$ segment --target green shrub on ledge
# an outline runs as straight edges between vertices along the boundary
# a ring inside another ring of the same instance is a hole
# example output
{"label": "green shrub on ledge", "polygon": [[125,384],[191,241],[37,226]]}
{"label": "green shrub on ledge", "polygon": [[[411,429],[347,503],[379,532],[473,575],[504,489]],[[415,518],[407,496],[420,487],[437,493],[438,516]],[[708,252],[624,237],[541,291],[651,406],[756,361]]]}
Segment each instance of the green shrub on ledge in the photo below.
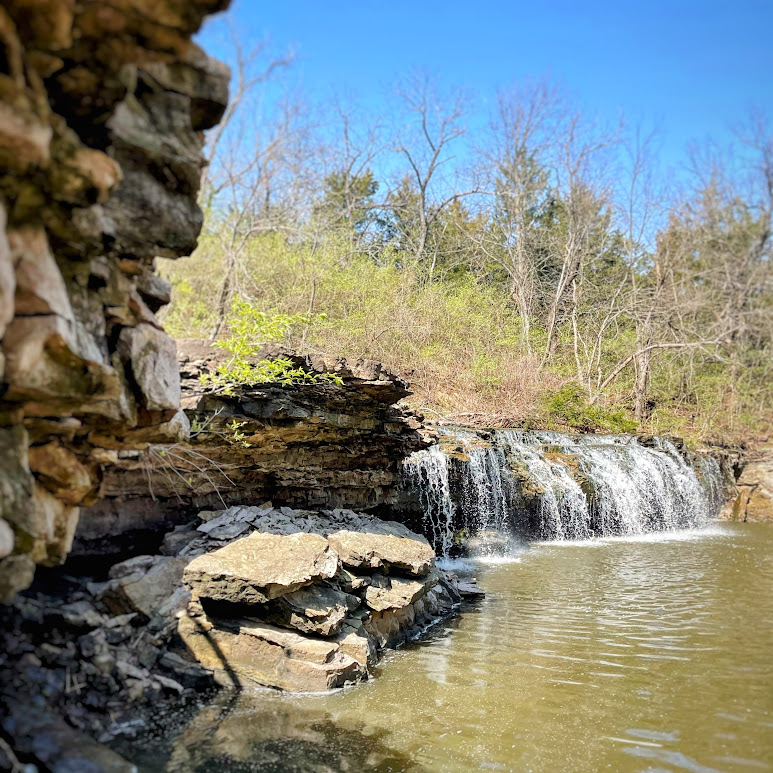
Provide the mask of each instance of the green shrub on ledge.
{"label": "green shrub on ledge", "polygon": [[[281,313],[268,315],[243,298],[235,297],[232,306],[233,314],[229,320],[230,336],[216,341],[215,346],[229,352],[232,356],[228,362],[217,367],[214,373],[201,375],[200,379],[203,384],[216,386],[225,394],[232,394],[235,386],[252,386],[269,383],[277,383],[287,386],[296,384],[325,382],[343,385],[342,379],[335,374],[313,372],[295,364],[287,356],[249,361],[258,355],[263,346],[287,338],[292,329],[300,325],[309,325],[315,319],[314,315]],[[315,315],[318,319],[325,315]]]}

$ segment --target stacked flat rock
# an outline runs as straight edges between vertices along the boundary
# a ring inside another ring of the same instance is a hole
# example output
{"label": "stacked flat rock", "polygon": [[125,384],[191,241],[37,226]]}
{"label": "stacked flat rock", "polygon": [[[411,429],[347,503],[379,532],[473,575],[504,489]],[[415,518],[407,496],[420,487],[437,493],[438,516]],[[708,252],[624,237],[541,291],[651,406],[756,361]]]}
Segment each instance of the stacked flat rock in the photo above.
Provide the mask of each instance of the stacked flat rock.
{"label": "stacked flat rock", "polygon": [[380,651],[417,636],[431,623],[449,613],[461,600],[453,577],[435,568],[435,554],[426,539],[396,522],[387,522],[345,510],[315,512],[273,508],[270,503],[260,507],[233,507],[221,512],[201,512],[202,524],[168,534],[167,549],[193,558],[184,570],[183,582],[191,594],[191,601],[179,620],[178,633],[199,664],[213,671],[219,683],[238,686],[254,683],[292,691],[321,691],[365,680]]}

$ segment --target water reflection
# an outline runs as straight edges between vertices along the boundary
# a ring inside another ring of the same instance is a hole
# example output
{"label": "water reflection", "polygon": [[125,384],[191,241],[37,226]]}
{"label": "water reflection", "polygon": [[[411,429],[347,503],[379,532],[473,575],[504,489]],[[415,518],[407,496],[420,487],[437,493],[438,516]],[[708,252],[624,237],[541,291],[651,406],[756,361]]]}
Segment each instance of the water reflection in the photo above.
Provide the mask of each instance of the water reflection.
{"label": "water reflection", "polygon": [[286,696],[264,693],[217,699],[171,740],[163,763],[137,760],[141,771],[226,770],[304,771],[467,771],[484,769],[514,771],[773,771],[773,531],[770,527],[739,523],[684,540],[610,541],[592,546],[543,544],[521,555],[521,562],[479,567],[478,578],[488,597],[428,641],[393,654],[381,667],[378,680],[327,696]]}
{"label": "water reflection", "polygon": [[424,768],[410,759],[409,755],[392,750],[383,741],[388,731],[364,726],[343,727],[317,706],[305,705],[303,700],[285,700],[275,693],[257,691],[237,693],[222,693],[197,710],[188,711],[175,718],[166,718],[165,726],[151,736],[126,744],[117,744],[117,749],[134,762],[142,773],[237,773],[257,771],[264,773],[330,773],[368,771],[380,773],[422,773]]}

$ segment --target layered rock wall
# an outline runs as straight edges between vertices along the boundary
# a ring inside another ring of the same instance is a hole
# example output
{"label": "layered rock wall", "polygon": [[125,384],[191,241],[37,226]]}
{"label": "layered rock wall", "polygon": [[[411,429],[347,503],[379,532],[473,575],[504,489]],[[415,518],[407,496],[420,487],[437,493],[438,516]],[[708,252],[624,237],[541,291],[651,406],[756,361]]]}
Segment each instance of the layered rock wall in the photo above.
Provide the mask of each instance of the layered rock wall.
{"label": "layered rock wall", "polygon": [[202,164],[202,132],[219,121],[227,99],[228,72],[190,41],[206,15],[226,8],[227,0],[7,0],[0,9],[0,601],[32,582],[35,564],[56,565],[68,554],[81,507],[97,500],[104,463],[116,459],[116,451],[185,432],[185,424],[171,421],[180,409],[180,387],[174,343],[168,338],[154,313],[169,300],[169,287],[153,273],[155,256],[176,257],[192,252],[203,220],[196,202]]}
{"label": "layered rock wall", "polygon": [[773,522],[773,443],[767,442],[746,451],[736,484],[736,496],[725,509],[723,516],[730,520],[746,521]]}
{"label": "layered rock wall", "polygon": [[201,510],[232,504],[259,504],[269,499],[278,505],[306,508],[346,508],[382,512],[397,500],[401,461],[412,452],[428,445],[431,439],[418,418],[394,404],[409,393],[405,383],[376,362],[362,361],[351,366],[342,360],[328,362],[310,357],[296,357],[296,364],[310,372],[334,373],[342,383],[317,382],[286,386],[271,384],[248,387],[235,386],[227,392],[202,385],[200,375],[211,372],[221,354],[201,342],[180,341],[180,354],[184,409],[193,429],[188,442],[155,443],[143,451],[121,452],[116,462],[105,468],[102,490],[103,500],[83,512],[74,547],[74,555],[105,555],[152,550],[162,534]]}

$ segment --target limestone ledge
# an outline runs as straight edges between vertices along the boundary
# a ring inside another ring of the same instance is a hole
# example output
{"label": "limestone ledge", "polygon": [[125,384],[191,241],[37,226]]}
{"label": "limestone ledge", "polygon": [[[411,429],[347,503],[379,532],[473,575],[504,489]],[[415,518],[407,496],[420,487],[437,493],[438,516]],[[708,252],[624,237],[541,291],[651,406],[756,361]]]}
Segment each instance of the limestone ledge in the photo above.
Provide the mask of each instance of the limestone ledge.
{"label": "limestone ledge", "polygon": [[[232,395],[203,387],[198,377],[211,371],[226,354],[201,341],[178,341],[183,404],[187,421],[195,428],[189,441],[152,444],[148,450],[119,451],[114,462],[104,467],[100,502],[83,511],[73,550],[76,555],[108,554],[120,551],[127,540],[149,540],[192,517],[200,509],[233,504],[258,504],[266,500],[296,508],[352,508],[356,510],[386,510],[397,500],[401,462],[409,453],[429,445],[433,437],[423,428],[422,418],[394,404],[409,393],[407,384],[378,363],[364,360],[350,365],[346,360],[299,356],[276,348],[266,350],[265,356],[285,355],[310,372],[334,372],[343,384],[314,383],[285,386],[274,384],[234,388]],[[234,438],[233,422],[238,423],[239,439]]]}

